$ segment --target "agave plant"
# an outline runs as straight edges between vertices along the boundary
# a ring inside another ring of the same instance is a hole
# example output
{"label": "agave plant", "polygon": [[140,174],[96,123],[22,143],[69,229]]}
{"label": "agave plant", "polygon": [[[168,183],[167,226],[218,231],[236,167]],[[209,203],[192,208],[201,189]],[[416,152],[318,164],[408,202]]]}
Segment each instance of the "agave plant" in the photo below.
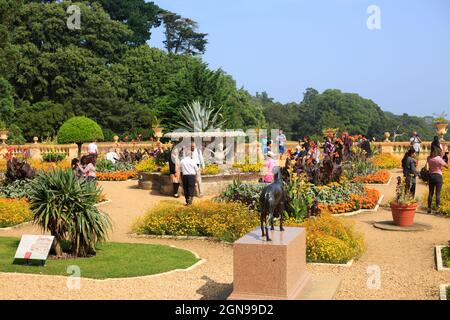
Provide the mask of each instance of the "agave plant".
{"label": "agave plant", "polygon": [[198,101],[193,101],[192,103],[182,107],[180,111],[180,115],[183,121],[178,123],[180,127],[189,131],[199,132],[203,132],[212,129],[218,129],[223,127],[226,122],[223,118],[221,111],[222,107],[215,109],[212,105],[211,100],[208,105],[203,105]]}
{"label": "agave plant", "polygon": [[95,253],[95,247],[98,242],[106,240],[108,231],[111,227],[111,221],[108,215],[102,213],[94,206],[100,197],[101,193],[101,189],[97,187],[96,182],[88,182],[83,179],[77,179],[71,170],[57,170],[46,173],[41,173],[33,180],[29,196],[30,208],[34,215],[34,223],[38,225],[46,232],[50,232],[55,238],[53,249],[56,255],[62,255],[61,243],[67,239],[70,243],[70,253],[75,256],[80,257],[85,257]]}

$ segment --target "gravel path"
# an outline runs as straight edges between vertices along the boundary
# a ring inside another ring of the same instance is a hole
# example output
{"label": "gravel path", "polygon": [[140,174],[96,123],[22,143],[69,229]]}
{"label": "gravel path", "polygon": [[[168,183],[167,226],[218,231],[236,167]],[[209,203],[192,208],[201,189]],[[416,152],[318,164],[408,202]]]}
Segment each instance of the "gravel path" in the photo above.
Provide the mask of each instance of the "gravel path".
{"label": "gravel path", "polygon": [[[114,231],[109,239],[116,242],[151,243],[172,245],[194,251],[207,261],[188,272],[181,271],[157,276],[132,279],[98,281],[81,279],[81,290],[67,290],[67,278],[63,277],[0,273],[0,299],[222,299],[228,296],[232,289],[232,246],[213,242],[196,240],[136,239],[129,237],[128,233],[135,218],[142,215],[145,210],[166,197],[151,194],[147,191],[136,189],[136,182],[127,182],[115,183],[107,182],[102,185],[108,197],[114,201],[100,207],[109,213],[114,222]],[[447,243],[450,238],[450,219],[419,213],[415,216],[417,221],[428,223],[433,226],[433,230],[424,232],[410,233],[389,232],[376,229],[371,225],[375,221],[392,220],[390,211],[382,207],[375,213],[366,213],[346,219],[355,221],[357,229],[364,233],[368,249],[363,256],[350,267],[308,266],[309,271],[315,274],[342,277],[342,283],[336,299],[439,299],[439,284],[450,283],[450,273],[440,273],[435,270],[434,253],[434,245]],[[367,284],[369,276],[367,269],[371,266],[379,266],[381,273],[381,287],[377,290],[369,290]],[[0,236],[19,236],[25,233],[35,233],[39,232],[32,226],[25,226],[16,230],[0,231]],[[384,204],[393,196],[395,186],[394,178],[390,185],[377,187],[385,195]],[[425,191],[425,185],[418,185],[418,195]]]}

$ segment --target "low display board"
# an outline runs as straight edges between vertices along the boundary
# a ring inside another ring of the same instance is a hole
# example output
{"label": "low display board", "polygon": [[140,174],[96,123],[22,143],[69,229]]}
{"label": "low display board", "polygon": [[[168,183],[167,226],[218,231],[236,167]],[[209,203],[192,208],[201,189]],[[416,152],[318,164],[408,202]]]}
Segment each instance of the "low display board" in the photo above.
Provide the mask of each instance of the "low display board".
{"label": "low display board", "polygon": [[20,242],[15,255],[15,259],[32,260],[46,260],[48,256],[50,250],[55,236],[39,235],[23,235]]}

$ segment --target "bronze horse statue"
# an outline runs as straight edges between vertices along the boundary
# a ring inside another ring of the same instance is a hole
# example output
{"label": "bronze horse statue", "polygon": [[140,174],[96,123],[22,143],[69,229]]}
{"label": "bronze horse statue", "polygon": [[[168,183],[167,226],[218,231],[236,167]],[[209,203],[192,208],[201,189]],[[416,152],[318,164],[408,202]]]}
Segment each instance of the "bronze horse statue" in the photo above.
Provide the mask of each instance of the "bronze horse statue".
{"label": "bronze horse statue", "polygon": [[271,184],[265,187],[262,191],[260,198],[260,206],[261,208],[260,217],[262,236],[263,238],[265,236],[267,241],[271,241],[268,230],[268,225],[270,224],[272,230],[274,230],[274,218],[280,216],[280,231],[284,231],[283,224],[284,219],[283,214],[285,210],[288,198],[287,193],[284,188],[283,179],[283,175],[282,170],[278,167],[274,169],[275,173],[275,181]]}

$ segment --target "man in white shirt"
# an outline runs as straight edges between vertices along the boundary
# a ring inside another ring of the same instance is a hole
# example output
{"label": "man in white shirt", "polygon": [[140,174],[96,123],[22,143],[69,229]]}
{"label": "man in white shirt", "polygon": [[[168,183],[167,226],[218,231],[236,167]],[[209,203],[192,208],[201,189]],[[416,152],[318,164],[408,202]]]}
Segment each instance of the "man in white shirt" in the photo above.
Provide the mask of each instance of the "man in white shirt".
{"label": "man in white shirt", "polygon": [[417,132],[413,132],[413,134],[411,138],[410,139],[410,144],[414,149],[415,150],[417,155],[417,159],[419,159],[421,148],[421,144],[422,142]]}
{"label": "man in white shirt", "polygon": [[191,143],[191,152],[193,161],[194,161],[199,169],[197,172],[196,179],[196,184],[199,197],[202,197],[202,191],[201,186],[202,182],[201,169],[205,169],[205,164],[202,152],[201,150],[197,148],[195,143]]}
{"label": "man in white shirt", "polygon": [[196,179],[197,174],[200,170],[197,164],[193,159],[191,151],[186,151],[184,157],[180,163],[180,169],[182,176],[182,180],[184,193],[186,201],[186,205],[191,205],[192,203],[195,191]]}
{"label": "man in white shirt", "polygon": [[94,164],[95,164],[97,159],[98,153],[97,140],[94,141],[88,145],[88,152],[90,156],[94,159]]}

